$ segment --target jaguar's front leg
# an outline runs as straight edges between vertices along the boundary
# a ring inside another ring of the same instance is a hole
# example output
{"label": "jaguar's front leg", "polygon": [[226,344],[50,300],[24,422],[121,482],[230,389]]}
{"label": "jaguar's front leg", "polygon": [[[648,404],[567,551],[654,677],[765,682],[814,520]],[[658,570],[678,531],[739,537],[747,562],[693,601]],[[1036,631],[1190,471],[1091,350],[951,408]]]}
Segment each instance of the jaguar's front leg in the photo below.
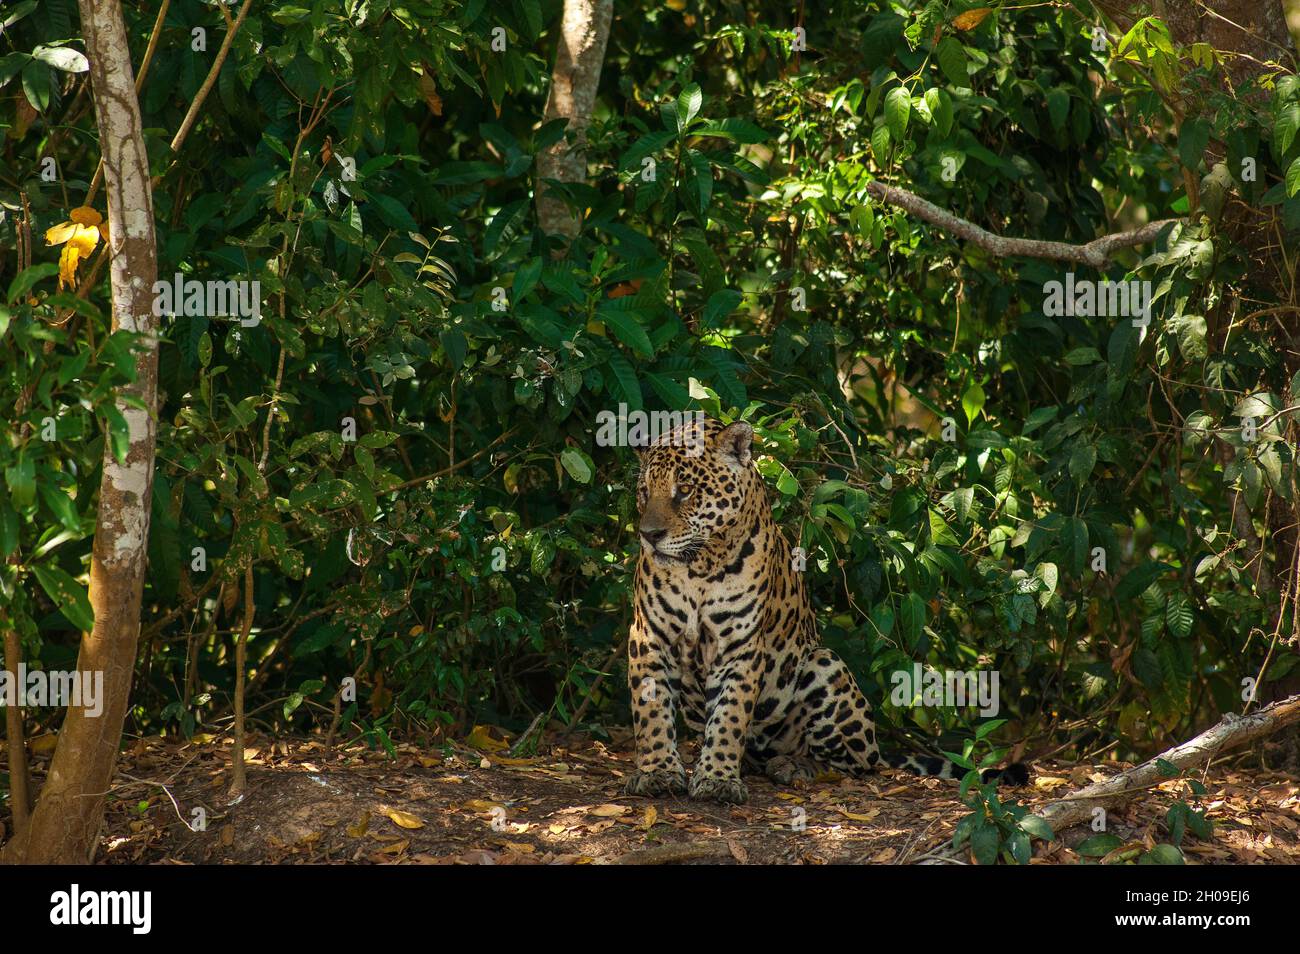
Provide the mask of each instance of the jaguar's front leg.
{"label": "jaguar's front leg", "polygon": [[744,658],[724,663],[710,673],[706,685],[707,719],[701,753],[692,775],[689,790],[690,797],[698,799],[713,799],[727,803],[744,803],[748,798],[747,788],[740,777],[742,761],[759,688],[759,676],[753,653]]}
{"label": "jaguar's front leg", "polygon": [[656,795],[686,791],[686,773],[676,745],[676,715],[675,694],[679,681],[677,661],[665,639],[644,621],[642,607],[637,606],[629,637],[628,658],[629,686],[631,693],[636,752],[636,769],[625,782],[625,793],[632,795]]}

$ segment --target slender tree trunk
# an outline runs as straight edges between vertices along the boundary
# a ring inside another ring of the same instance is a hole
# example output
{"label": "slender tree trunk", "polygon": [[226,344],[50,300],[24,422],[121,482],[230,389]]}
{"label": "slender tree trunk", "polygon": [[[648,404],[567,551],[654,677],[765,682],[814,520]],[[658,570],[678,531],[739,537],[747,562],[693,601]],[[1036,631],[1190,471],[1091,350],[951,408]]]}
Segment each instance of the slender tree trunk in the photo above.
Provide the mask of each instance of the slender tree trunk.
{"label": "slender tree trunk", "polygon": [[[46,782],[24,836],[13,839],[6,848],[4,861],[32,863],[85,863],[90,859],[102,823],[105,799],[115,769],[132,680],[139,631],[154,463],[157,378],[157,318],[153,313],[153,287],[157,271],[153,210],[148,165],[124,22],[119,0],[79,0],[105,172],[111,250],[112,328],[141,334],[133,383],[121,388],[116,405],[130,426],[130,442],[125,461],[119,464],[106,440],[88,594],[96,617],[92,631],[83,637],[77,664],[82,673],[103,673],[103,708],[95,718],[83,707],[69,707]],[[128,396],[142,401],[145,410],[126,404]]]}
{"label": "slender tree trunk", "polygon": [[233,799],[241,798],[246,792],[246,770],[244,754],[245,742],[245,687],[246,649],[254,618],[254,581],[251,557],[245,569],[244,584],[245,605],[243,622],[236,644],[236,683],[234,695],[234,721],[232,751],[232,778],[228,793]]}
{"label": "slender tree trunk", "polygon": [[[584,182],[586,178],[586,134],[593,110],[613,15],[613,0],[565,0],[556,60],[544,116],[546,122],[561,118],[568,119],[567,136],[541,152],[537,159],[538,180],[551,179],[568,183]],[[563,236],[566,247],[579,232],[580,222],[559,197],[549,195],[546,186],[539,181],[537,188],[538,222],[545,233]]]}
{"label": "slender tree trunk", "polygon": [[[31,790],[25,746],[22,709],[16,702],[5,710],[11,807],[15,836],[20,835],[25,829],[29,818]],[[21,638],[18,632],[9,630],[4,633],[4,657],[5,665],[16,680],[22,660]]]}

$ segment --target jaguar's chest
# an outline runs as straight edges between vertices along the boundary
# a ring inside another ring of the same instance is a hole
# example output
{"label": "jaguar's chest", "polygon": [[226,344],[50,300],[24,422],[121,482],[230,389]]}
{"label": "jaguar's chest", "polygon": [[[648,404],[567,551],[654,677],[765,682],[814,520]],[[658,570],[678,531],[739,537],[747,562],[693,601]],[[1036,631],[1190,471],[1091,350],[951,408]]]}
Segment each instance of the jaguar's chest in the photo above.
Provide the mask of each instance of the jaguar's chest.
{"label": "jaguar's chest", "polygon": [[759,622],[764,615],[765,599],[754,579],[740,576],[724,576],[721,580],[697,571],[695,575],[684,572],[672,575],[657,592],[657,596],[673,608],[674,624],[669,641],[684,680],[702,686],[722,655],[734,649],[736,642],[759,638]]}

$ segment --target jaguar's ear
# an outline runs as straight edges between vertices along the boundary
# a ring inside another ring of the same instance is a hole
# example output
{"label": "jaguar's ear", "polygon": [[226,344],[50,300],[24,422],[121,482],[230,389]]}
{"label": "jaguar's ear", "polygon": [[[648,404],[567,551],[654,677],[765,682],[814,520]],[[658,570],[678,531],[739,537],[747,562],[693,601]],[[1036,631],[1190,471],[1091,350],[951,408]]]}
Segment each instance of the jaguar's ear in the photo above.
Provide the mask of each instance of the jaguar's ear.
{"label": "jaguar's ear", "polygon": [[747,466],[752,458],[753,427],[745,421],[738,421],[720,430],[714,439],[713,445],[724,457],[733,461],[742,466]]}

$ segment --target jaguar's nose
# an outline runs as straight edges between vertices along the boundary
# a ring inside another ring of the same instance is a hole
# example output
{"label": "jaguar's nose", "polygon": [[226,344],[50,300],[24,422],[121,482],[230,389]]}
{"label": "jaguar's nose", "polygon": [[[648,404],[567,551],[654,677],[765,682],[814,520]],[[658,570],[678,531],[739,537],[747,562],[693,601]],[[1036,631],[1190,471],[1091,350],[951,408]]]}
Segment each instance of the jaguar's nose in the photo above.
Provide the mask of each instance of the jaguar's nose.
{"label": "jaguar's nose", "polygon": [[646,529],[644,528],[640,530],[640,534],[647,544],[654,546],[667,535],[667,530],[662,528]]}

